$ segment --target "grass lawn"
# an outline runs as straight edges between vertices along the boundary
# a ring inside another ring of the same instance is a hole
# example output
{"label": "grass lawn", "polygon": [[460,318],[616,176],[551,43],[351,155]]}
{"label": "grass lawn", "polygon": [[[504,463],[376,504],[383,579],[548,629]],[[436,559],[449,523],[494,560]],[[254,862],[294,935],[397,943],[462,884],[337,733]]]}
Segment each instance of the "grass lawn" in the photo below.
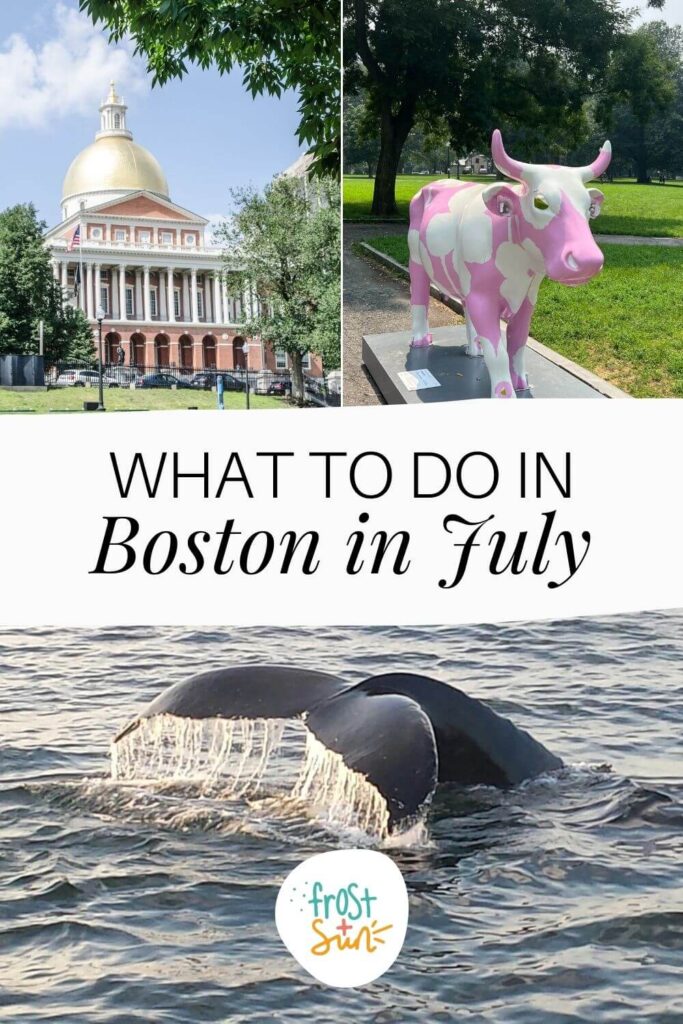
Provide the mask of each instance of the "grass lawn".
{"label": "grass lawn", "polygon": [[[625,181],[598,185],[606,197],[601,216],[592,224],[595,232],[607,234],[630,234],[652,237],[683,237],[683,181],[665,185],[640,185]],[[344,180],[344,217],[348,220],[372,220],[370,209],[374,182],[368,178],[348,176]],[[401,176],[397,179],[396,194],[400,220],[408,221],[408,208],[411,197],[425,184],[444,175],[430,176]],[[464,180],[472,180],[492,182],[492,178],[468,178]]]}
{"label": "grass lawn", "polygon": [[[635,397],[683,397],[683,304],[681,300],[681,283],[683,279],[683,250],[637,245],[607,245],[602,246],[605,253],[605,268],[597,278],[582,287],[570,288],[546,279],[542,284],[531,330],[532,335],[542,343],[598,374]],[[370,244],[407,266],[408,260],[407,241],[403,238],[383,236],[370,240]]]}
{"label": "grass lawn", "polygon": [[[216,409],[216,394],[210,391],[181,389],[148,389],[106,388],[104,394],[104,403],[107,411],[141,411],[197,408],[202,409]],[[14,413],[83,412],[83,401],[97,401],[97,388],[64,387],[34,392],[18,392],[0,389],[0,413]],[[294,408],[281,398],[250,394],[250,404],[253,409],[274,408]],[[244,409],[246,402],[245,393],[225,392],[224,402],[226,409]]]}

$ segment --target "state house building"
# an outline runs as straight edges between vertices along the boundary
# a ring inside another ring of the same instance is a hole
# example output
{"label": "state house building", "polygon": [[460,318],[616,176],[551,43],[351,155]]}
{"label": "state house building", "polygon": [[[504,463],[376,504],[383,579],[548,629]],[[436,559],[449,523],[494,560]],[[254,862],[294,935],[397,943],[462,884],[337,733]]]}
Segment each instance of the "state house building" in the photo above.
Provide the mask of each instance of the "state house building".
{"label": "state house building", "polygon": [[[241,295],[234,294],[221,251],[205,239],[208,220],[173,203],[162,167],[151,153],[135,142],[126,122],[127,108],[112,84],[108,96],[100,108],[101,122],[95,141],[75,158],[65,176],[62,194],[62,222],[45,235],[55,274],[70,302],[78,304],[96,329],[95,314],[99,305],[106,314],[103,326],[106,362],[117,363],[119,348],[124,352],[126,365],[191,369],[213,368],[224,369],[245,368],[243,323],[257,300],[252,289]],[[259,339],[249,339],[249,369],[288,370],[290,365],[287,354],[274,352]],[[303,360],[306,372],[315,375],[323,373],[320,358],[311,355]],[[74,234],[80,226],[80,246],[73,246]],[[82,260],[83,282],[78,283]]]}

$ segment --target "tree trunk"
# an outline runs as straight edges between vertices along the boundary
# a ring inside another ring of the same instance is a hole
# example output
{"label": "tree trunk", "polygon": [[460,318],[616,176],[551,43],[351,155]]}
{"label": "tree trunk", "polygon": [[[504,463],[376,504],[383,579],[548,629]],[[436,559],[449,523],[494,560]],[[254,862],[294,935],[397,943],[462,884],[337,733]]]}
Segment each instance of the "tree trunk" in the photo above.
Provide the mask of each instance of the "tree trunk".
{"label": "tree trunk", "polygon": [[381,114],[381,128],[380,151],[377,166],[371,212],[377,216],[393,216],[398,212],[395,197],[395,186],[402,150],[414,121],[414,104],[403,103],[397,115],[392,114],[390,102],[386,101]]}
{"label": "tree trunk", "polygon": [[292,367],[291,371],[292,389],[292,396],[294,400],[300,408],[304,406],[305,392],[304,387],[302,362],[303,358],[302,354],[297,351],[291,352]]}
{"label": "tree trunk", "polygon": [[641,123],[639,126],[637,148],[636,158],[637,180],[638,183],[648,183],[648,158],[646,141],[645,136],[645,125]]}

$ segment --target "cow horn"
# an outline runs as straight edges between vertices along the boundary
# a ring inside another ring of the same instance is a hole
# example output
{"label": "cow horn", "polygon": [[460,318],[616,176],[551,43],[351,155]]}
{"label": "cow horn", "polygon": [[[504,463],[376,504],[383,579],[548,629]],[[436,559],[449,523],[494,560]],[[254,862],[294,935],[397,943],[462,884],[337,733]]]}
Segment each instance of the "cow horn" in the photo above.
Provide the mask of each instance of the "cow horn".
{"label": "cow horn", "polygon": [[595,178],[599,178],[606,170],[610,163],[612,154],[611,142],[607,139],[604,143],[596,159],[593,163],[577,169],[582,181],[585,183]]}
{"label": "cow horn", "polygon": [[528,166],[527,164],[517,161],[508,156],[504,148],[501,132],[497,128],[492,134],[491,149],[492,157],[495,165],[502,173],[515,180],[522,181],[524,172]]}

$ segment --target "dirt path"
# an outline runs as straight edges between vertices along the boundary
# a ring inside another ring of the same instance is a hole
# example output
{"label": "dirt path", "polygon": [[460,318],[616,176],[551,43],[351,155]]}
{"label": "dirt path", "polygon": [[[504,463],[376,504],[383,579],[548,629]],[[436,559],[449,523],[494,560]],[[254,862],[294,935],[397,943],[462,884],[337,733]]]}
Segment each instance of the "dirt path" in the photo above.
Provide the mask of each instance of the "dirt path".
{"label": "dirt path", "polygon": [[[345,405],[373,405],[382,403],[382,399],[361,363],[362,334],[370,334],[409,330],[411,321],[408,284],[396,278],[373,262],[353,253],[354,243],[383,234],[406,234],[406,227],[402,224],[344,224],[344,278],[343,393]],[[440,303],[432,301],[430,308],[430,326],[435,327],[462,323],[462,318]]]}

